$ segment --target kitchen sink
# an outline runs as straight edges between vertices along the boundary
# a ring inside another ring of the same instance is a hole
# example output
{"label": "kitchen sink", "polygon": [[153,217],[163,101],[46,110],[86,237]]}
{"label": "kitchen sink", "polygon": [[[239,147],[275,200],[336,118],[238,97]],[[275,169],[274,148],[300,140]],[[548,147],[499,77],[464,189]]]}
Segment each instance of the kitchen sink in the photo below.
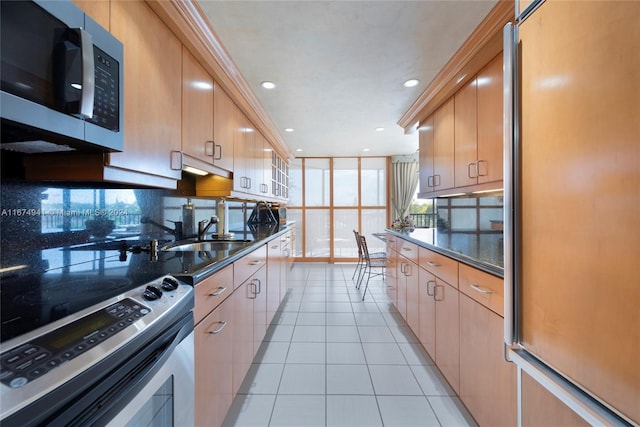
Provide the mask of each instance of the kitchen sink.
{"label": "kitchen sink", "polygon": [[206,240],[202,241],[187,241],[175,242],[171,244],[160,247],[159,249],[163,251],[182,251],[186,252],[191,251],[236,251],[249,245],[252,242],[249,240]]}

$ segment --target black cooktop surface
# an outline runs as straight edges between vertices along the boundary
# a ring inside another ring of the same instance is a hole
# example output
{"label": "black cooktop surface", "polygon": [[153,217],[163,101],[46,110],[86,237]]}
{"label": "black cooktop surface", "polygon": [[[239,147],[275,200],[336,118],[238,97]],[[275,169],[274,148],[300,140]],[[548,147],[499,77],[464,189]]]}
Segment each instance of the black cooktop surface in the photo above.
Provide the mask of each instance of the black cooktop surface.
{"label": "black cooktop surface", "polygon": [[3,253],[0,271],[0,312],[1,318],[0,341],[3,342],[140,286],[167,274],[178,274],[197,267],[197,254],[176,252],[160,252],[153,259],[148,251],[148,245],[123,241],[110,241],[21,253]]}

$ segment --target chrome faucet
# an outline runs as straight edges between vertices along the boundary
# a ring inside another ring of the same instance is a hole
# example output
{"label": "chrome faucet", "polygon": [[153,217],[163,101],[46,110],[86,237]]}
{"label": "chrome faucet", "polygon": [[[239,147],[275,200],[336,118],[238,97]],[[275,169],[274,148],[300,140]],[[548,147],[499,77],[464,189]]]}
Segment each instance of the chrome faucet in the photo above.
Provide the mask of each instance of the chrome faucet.
{"label": "chrome faucet", "polygon": [[214,215],[213,215],[210,220],[203,220],[198,222],[198,229],[197,240],[200,241],[205,239],[205,236],[210,227],[218,223],[218,217]]}
{"label": "chrome faucet", "polygon": [[163,230],[168,233],[175,235],[175,240],[182,240],[183,236],[182,231],[182,222],[178,221],[170,221],[175,223],[175,229],[172,229],[156,222],[145,216],[146,217],[141,217],[140,222],[142,224],[150,224]]}

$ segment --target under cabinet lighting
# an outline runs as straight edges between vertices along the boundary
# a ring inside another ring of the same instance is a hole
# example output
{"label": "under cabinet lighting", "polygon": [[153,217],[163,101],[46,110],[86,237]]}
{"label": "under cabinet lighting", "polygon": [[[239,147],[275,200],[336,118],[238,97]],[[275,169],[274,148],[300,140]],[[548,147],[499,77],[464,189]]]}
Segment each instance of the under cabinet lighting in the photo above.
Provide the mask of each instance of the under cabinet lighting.
{"label": "under cabinet lighting", "polygon": [[207,172],[203,170],[199,169],[189,166],[183,166],[183,171],[197,175],[203,176],[208,175],[208,172]]}

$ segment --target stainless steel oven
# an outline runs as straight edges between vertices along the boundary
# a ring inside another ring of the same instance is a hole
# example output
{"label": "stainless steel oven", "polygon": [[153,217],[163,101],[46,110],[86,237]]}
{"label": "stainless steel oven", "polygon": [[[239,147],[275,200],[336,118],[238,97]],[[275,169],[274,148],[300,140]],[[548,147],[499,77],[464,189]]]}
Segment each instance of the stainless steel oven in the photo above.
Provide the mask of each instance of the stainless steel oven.
{"label": "stainless steel oven", "polygon": [[193,288],[170,276],[164,276],[2,343],[0,385],[1,425],[6,426],[85,426],[89,425],[134,426],[193,426],[194,378],[193,306],[194,302]]}

